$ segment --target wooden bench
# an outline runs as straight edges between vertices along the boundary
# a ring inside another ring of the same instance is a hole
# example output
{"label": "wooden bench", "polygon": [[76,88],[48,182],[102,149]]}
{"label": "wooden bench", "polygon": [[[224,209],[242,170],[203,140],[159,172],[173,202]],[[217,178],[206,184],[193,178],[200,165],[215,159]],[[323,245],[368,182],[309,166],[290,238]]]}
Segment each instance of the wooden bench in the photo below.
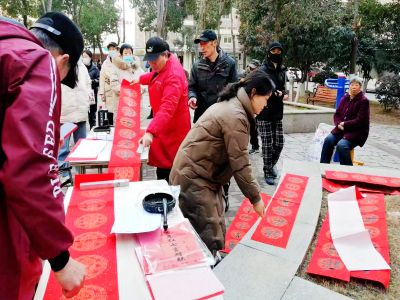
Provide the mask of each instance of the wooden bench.
{"label": "wooden bench", "polygon": [[316,90],[315,88],[313,94],[310,94],[307,99],[307,105],[310,101],[314,105],[315,101],[327,103],[331,103],[335,104],[336,102],[337,90],[335,89],[331,89],[324,86],[317,86]]}

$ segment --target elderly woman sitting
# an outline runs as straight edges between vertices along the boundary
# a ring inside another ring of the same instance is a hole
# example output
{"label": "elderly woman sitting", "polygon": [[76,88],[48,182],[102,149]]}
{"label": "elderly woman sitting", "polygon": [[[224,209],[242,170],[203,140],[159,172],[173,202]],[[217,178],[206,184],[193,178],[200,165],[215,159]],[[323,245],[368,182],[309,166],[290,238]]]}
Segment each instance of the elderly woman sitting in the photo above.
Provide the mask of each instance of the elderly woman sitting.
{"label": "elderly woman sitting", "polygon": [[369,105],[369,101],[361,90],[362,80],[356,76],[352,76],[350,79],[350,83],[349,92],[344,95],[334,115],[334,119],[335,127],[329,135],[325,138],[321,154],[320,163],[330,163],[335,145],[339,157],[340,165],[353,165],[350,154],[350,151],[358,145],[358,146],[362,147],[366,141],[369,133],[370,114]]}

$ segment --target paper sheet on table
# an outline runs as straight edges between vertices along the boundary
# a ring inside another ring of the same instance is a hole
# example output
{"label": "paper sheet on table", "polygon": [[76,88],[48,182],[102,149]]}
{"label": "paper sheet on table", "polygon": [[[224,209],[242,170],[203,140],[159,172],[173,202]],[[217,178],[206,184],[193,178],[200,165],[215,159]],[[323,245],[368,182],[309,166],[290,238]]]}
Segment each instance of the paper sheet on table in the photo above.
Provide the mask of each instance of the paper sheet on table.
{"label": "paper sheet on table", "polygon": [[161,214],[155,214],[146,212],[143,207],[142,200],[149,194],[158,192],[162,192],[171,194],[171,190],[168,184],[165,180],[155,180],[151,181],[132,182],[128,188],[120,188],[119,192],[123,195],[119,197],[115,197],[114,204],[115,220],[111,232],[116,233],[137,233],[153,231],[161,227]]}
{"label": "paper sheet on table", "polygon": [[328,195],[329,220],[330,230],[334,245],[339,255],[346,267],[349,271],[366,270],[385,270],[390,268],[380,253],[374,247],[368,232],[365,228],[359,207],[356,198],[357,189],[353,186]]}
{"label": "paper sheet on table", "polygon": [[193,268],[160,273],[146,276],[147,279],[155,300],[168,300],[172,299],[177,300],[200,299],[206,299],[224,294],[224,287],[213,272],[209,267],[202,267],[200,268]]}
{"label": "paper sheet on table", "polygon": [[67,157],[72,158],[83,158],[81,159],[90,158],[97,158],[98,156],[103,150],[106,146],[107,142],[106,141],[98,140],[85,139],[81,139],[80,142],[79,146]]}
{"label": "paper sheet on table", "polygon": [[[335,247],[338,252],[340,257],[346,266],[349,271],[363,270],[382,270],[391,269],[387,263],[382,256],[374,247],[369,234],[367,230],[361,232],[335,239],[334,242]],[[365,269],[366,263],[367,263],[369,268]]]}

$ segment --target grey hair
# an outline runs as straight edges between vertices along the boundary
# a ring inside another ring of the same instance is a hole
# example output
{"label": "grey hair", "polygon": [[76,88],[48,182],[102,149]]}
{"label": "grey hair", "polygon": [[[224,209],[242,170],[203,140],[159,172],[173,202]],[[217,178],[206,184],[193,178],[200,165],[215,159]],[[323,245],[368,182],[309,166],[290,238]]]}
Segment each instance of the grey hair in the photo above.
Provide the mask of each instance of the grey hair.
{"label": "grey hair", "polygon": [[360,83],[358,84],[362,85],[362,80],[363,82],[362,78],[356,75],[350,75],[349,81],[350,83],[355,82]]}
{"label": "grey hair", "polygon": [[44,30],[37,28],[33,28],[29,30],[41,41],[41,42],[45,48],[51,52],[57,52],[60,54],[64,54],[64,51],[59,44],[52,39]]}

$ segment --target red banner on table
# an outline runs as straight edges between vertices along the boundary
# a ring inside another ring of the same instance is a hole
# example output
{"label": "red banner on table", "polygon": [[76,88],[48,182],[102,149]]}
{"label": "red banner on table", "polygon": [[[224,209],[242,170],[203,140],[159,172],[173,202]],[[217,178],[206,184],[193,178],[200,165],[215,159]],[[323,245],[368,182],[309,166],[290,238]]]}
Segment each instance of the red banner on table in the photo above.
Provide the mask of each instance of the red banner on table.
{"label": "red banner on table", "polygon": [[140,156],[137,152],[138,145],[138,141],[141,137],[140,122],[141,92],[139,83],[131,86],[129,82],[125,80],[121,83],[121,88],[118,107],[118,111],[114,122],[115,126],[115,130],[109,166],[109,172],[114,173],[116,179],[128,179],[131,181],[136,181],[140,180],[140,171],[141,165]]}
{"label": "red banner on table", "polygon": [[329,192],[335,192],[341,189],[350,187],[351,185],[355,185],[356,185],[359,191],[359,192],[374,193],[381,193],[391,195],[396,195],[400,194],[400,192],[392,188],[390,188],[379,186],[374,185],[374,189],[370,188],[366,188],[359,185],[363,185],[363,184],[355,182],[351,184],[351,182],[346,182],[347,184],[340,183],[336,181],[329,180],[325,178],[322,178],[322,184],[323,188]]}
{"label": "red banner on table", "polygon": [[[348,271],[335,249],[329,230],[329,218],[327,216],[323,223],[319,233],[317,243],[313,254],[307,269],[307,273],[317,275],[334,278],[348,282],[350,281],[350,277],[369,280],[379,282],[387,289],[390,279],[390,270],[364,271]],[[386,214],[385,203],[383,194],[366,194],[366,197],[357,201],[359,205],[365,228],[369,231],[371,239],[377,251],[381,254],[388,264],[390,263],[389,256],[389,246],[387,237]]]}
{"label": "red banner on table", "polygon": [[253,234],[252,239],[253,240],[283,248],[286,248],[297,214],[300,205],[308,182],[308,177],[291,174],[286,174],[274,195],[272,200],[263,218]]}
{"label": "red banner on table", "polygon": [[[245,198],[242,203],[235,216],[226,234],[225,241],[225,248],[221,251],[225,253],[229,253],[250,229],[255,223],[259,217],[257,213],[254,209],[249,199]],[[267,205],[271,198],[268,194],[260,193],[265,206]]]}
{"label": "red banner on table", "polygon": [[[116,260],[116,242],[115,235],[111,235],[110,233],[114,218],[114,188],[105,189],[81,190],[77,188],[81,182],[110,180],[114,179],[114,174],[91,174],[89,175],[76,175],[75,179],[76,185],[72,193],[66,217],[66,225],[72,232],[75,238],[73,244],[69,250],[72,257],[86,266],[86,274],[84,287],[81,290],[73,299],[77,300],[100,299],[118,299],[119,295],[118,290],[118,284]],[[62,291],[60,286],[56,281],[52,272],[49,280],[44,298],[49,300],[60,299],[66,299],[62,295]]]}
{"label": "red banner on table", "polygon": [[326,179],[338,180],[348,182],[357,182],[385,186],[393,188],[400,188],[400,178],[380,176],[373,175],[369,175],[358,173],[354,173],[338,171],[330,171],[326,170],[325,175]]}

